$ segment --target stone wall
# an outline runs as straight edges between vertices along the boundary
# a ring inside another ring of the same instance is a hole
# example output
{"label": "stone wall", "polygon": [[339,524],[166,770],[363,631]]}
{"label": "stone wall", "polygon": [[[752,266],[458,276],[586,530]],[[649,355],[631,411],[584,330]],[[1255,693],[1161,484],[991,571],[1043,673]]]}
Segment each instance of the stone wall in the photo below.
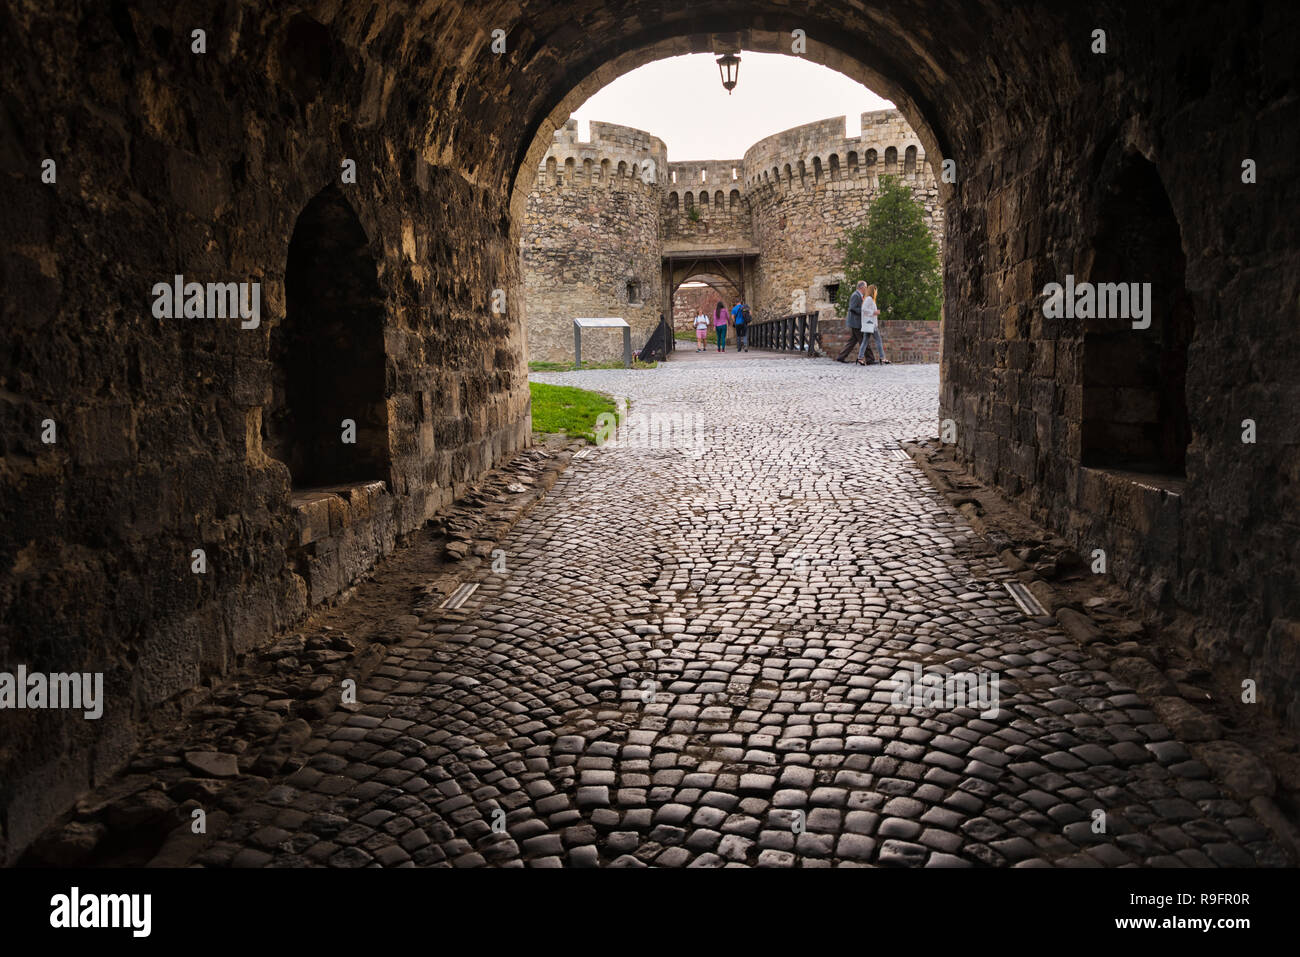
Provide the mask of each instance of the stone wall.
{"label": "stone wall", "polygon": [[[662,308],[661,249],[659,233],[660,181],[667,166],[665,144],[647,133],[612,124],[592,122],[590,142],[577,141],[577,122],[571,120],[555,137],[535,189],[529,194],[521,248],[530,360],[561,361],[573,359],[573,319],[581,317],[620,317],[632,326],[633,349],[639,349],[657,325]],[[583,361],[622,359],[622,333],[612,330],[589,330],[583,334]]]}
{"label": "stone wall", "polygon": [[[1106,547],[1110,569],[1157,605],[1174,602],[1200,615],[1195,639],[1204,657],[1259,683],[1259,706],[1300,726],[1300,424],[1300,340],[1293,318],[1300,295],[1300,102],[1294,94],[1295,14],[1290,4],[1184,2],[1177,11],[1133,3],[1005,5],[898,0],[884,17],[863,17],[860,6],[819,0],[569,0],[337,0],[303,15],[295,4],[12,0],[0,7],[0,199],[7,213],[0,248],[5,293],[0,324],[0,667],[106,671],[109,708],[98,723],[54,712],[4,713],[0,782],[4,861],[90,781],[109,776],[132,747],[136,720],[293,620],[309,599],[287,551],[296,518],[289,469],[264,451],[262,414],[278,403],[270,339],[285,310],[284,271],[295,222],[311,200],[338,184],[364,233],[384,307],[382,408],[359,412],[358,425],[387,424],[391,513],[407,529],[527,436],[519,254],[526,200],[555,128],[612,78],[654,60],[734,42],[757,52],[789,53],[791,29],[806,30],[809,60],[837,69],[900,105],[930,156],[954,160],[957,181],[940,184],[946,233],[941,416],[955,420],[959,450],[978,472],[1087,549]],[[1182,388],[1188,433],[1182,483],[1142,483],[1083,462],[1090,396],[1110,386],[1094,360],[1117,332],[1042,316],[1044,284],[1111,272],[1116,236],[1135,235],[1106,206],[1134,156],[1153,165],[1176,227],[1191,328]],[[154,319],[149,291],[178,272],[196,280],[262,281],[264,324],[252,331],[228,321]],[[207,547],[208,574],[190,572],[194,547]],[[357,161],[357,183],[340,184],[342,159]],[[194,24],[206,27],[207,52],[191,52]],[[1090,33],[1106,28],[1109,50],[1093,52]],[[492,290],[508,293],[506,314],[491,312]],[[57,182],[42,182],[43,160],[56,161]],[[1259,164],[1257,182],[1242,182],[1245,160]],[[1242,443],[1243,420],[1257,423],[1256,442]],[[507,30],[507,50],[492,51],[494,29]],[[54,443],[40,440],[46,418],[58,427]]]}
{"label": "stone wall", "polygon": [[[844,117],[801,126],[758,142],[739,160],[666,161],[663,143],[648,133],[611,124],[591,123],[591,142],[578,143],[576,120],[556,132],[527,199],[523,254],[530,358],[554,360],[572,358],[572,319],[579,315],[618,315],[631,322],[638,346],[657,322],[662,290],[649,291],[648,276],[659,277],[663,255],[688,260],[693,252],[746,252],[757,265],[744,280],[756,317],[773,318],[827,303],[827,285],[841,280],[839,242],[848,228],[862,223],[884,173],[899,175],[924,205],[926,219],[942,249],[943,219],[936,185],[918,137],[895,109],[863,113],[861,136],[846,138]],[[634,273],[642,284],[645,305],[629,304],[621,291]],[[631,174],[650,162],[657,174],[652,185]],[[598,347],[600,357],[613,358],[614,336]]]}
{"label": "stone wall", "polygon": [[[938,363],[940,359],[942,336],[942,323],[917,320],[880,320],[880,330],[886,357],[890,362],[900,364]],[[845,320],[835,317],[831,309],[822,309],[818,324],[818,331],[821,337],[823,350],[832,357],[836,356],[848,341],[851,334],[846,325]],[[875,345],[873,335],[870,347],[874,355]]]}
{"label": "stone wall", "polygon": [[[1162,617],[1180,607],[1199,616],[1187,639],[1197,654],[1237,687],[1247,679],[1257,682],[1260,706],[1300,727],[1300,553],[1300,431],[1290,410],[1300,407],[1300,340],[1292,318],[1300,298],[1300,224],[1272,211],[1295,207],[1296,143],[1300,109],[1294,97],[1280,98],[1274,73],[1295,33],[1278,8],[1254,7],[1248,20],[1228,25],[1206,5],[1194,5],[1171,32],[1147,17],[1124,30],[1124,83],[1116,83],[1118,63],[1110,56],[1080,54],[1071,83],[1071,101],[1088,104],[1086,115],[1044,108],[970,136],[955,158],[963,173],[957,224],[949,216],[940,415],[956,424],[958,448],[979,475],[1018,499],[1036,518],[1064,533],[1091,564],[1094,550],[1104,551],[1108,571]],[[1153,468],[1093,467],[1086,462],[1088,420],[1104,412],[1092,396],[1114,370],[1098,360],[1106,338],[1111,356],[1161,349],[1170,338],[1184,340],[1182,360],[1152,363],[1156,376],[1113,409],[1137,425],[1151,416],[1143,406],[1154,396],[1186,406],[1155,417],[1181,442],[1184,461]],[[1072,275],[1079,281],[1152,281],[1157,314],[1146,330],[1045,316],[1043,289]],[[1243,162],[1267,153],[1278,166],[1271,187],[1243,182]],[[1242,442],[1246,419],[1270,423],[1253,444]],[[1140,187],[1126,170],[1146,167]],[[1213,51],[1237,49],[1231,64]],[[1125,256],[1115,256],[1117,240],[1131,245]]]}
{"label": "stone wall", "polygon": [[698,247],[709,248],[744,248],[752,245],[751,216],[745,197],[742,160],[670,162],[668,180],[664,184],[664,202],[661,216],[660,233],[666,245],[679,249]]}
{"label": "stone wall", "polygon": [[[0,714],[0,863],[86,788],[110,776],[134,749],[142,720],[295,622],[312,601],[329,597],[493,464],[530,441],[521,317],[491,313],[490,291],[519,283],[505,195],[412,147],[410,118],[362,81],[374,69],[370,54],[308,16],[246,5],[235,20],[175,16],[172,5],[31,4],[0,10],[0,75],[7,96],[0,114],[0,202],[10,213],[0,243],[5,292],[0,323],[0,672],[103,672],[106,703],[98,721],[70,711],[6,711]],[[328,366],[332,378],[305,389],[335,387],[347,407],[316,415],[286,383],[276,345],[294,305],[288,266],[295,225],[313,199],[329,207],[317,225],[328,233],[319,281],[373,283],[349,315],[299,314],[323,342],[329,323],[355,320],[371,365],[354,393],[347,362]],[[235,318],[158,318],[153,289],[178,275],[191,282],[260,282],[260,322],[248,330]],[[296,443],[305,455],[297,468],[348,477],[328,495],[349,504],[352,531],[325,522],[317,556],[303,547],[304,491],[281,455]],[[191,53],[191,23],[208,24],[206,54]],[[271,435],[271,420],[296,403],[288,435]],[[341,455],[323,460],[312,436],[333,435]],[[358,443],[342,445],[343,414],[357,422]],[[356,162],[356,184],[342,182],[344,157]],[[42,181],[44,159],[54,159],[55,182]]]}
{"label": "stone wall", "polygon": [[861,136],[846,138],[844,117],[812,123],[768,137],[751,147],[745,154],[746,189],[753,215],[753,239],[762,252],[758,260],[755,305],[758,316],[766,319],[813,309],[830,300],[825,286],[842,281],[842,252],[837,247],[848,229],[865,223],[870,202],[878,195],[880,175],[896,175],[906,183],[925,210],[925,218],[941,251],[943,247],[943,214],[936,184],[918,137],[896,110],[863,113]]}

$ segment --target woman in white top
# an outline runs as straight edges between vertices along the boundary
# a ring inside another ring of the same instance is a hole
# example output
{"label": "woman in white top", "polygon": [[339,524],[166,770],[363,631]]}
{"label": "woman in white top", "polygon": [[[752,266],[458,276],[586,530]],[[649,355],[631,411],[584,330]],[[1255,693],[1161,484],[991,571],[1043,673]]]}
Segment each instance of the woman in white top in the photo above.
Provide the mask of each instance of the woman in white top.
{"label": "woman in white top", "polygon": [[862,320],[862,339],[857,364],[866,365],[865,357],[870,339],[874,333],[878,361],[883,364],[889,364],[884,355],[883,344],[879,328],[878,317],[883,310],[877,309],[876,298],[878,291],[876,285],[869,285],[865,291],[861,312]]}
{"label": "woman in white top", "polygon": [[702,352],[706,351],[706,339],[709,322],[708,317],[701,311],[695,318],[694,325],[697,336],[697,352]]}

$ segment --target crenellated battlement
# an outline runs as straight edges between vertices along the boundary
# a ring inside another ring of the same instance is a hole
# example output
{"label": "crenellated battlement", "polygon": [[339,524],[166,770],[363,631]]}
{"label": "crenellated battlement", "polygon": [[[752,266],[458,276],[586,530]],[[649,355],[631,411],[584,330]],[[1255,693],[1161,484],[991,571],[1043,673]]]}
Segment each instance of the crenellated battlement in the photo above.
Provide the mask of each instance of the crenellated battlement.
{"label": "crenellated battlement", "polygon": [[918,137],[897,110],[881,110],[861,114],[861,134],[849,137],[844,116],[809,123],[762,139],[746,152],[743,166],[755,245],[763,251],[757,269],[758,302],[784,305],[793,312],[797,302],[819,306],[833,301],[840,283],[851,278],[842,275],[842,252],[838,245],[848,229],[866,224],[871,203],[880,193],[880,177],[893,174],[909,187],[936,242],[942,247],[944,227],[937,183]]}
{"label": "crenellated battlement", "polygon": [[881,175],[895,175],[910,183],[926,186],[933,184],[935,178],[926,161],[926,154],[918,136],[897,110],[880,110],[861,114],[861,135],[847,136],[847,117],[841,116],[804,125],[764,138],[747,150],[743,162],[746,187],[748,191],[810,189],[829,183],[863,183],[874,188]]}
{"label": "crenellated battlement", "polygon": [[817,121],[769,136],[750,147],[741,159],[668,162],[665,143],[648,132],[611,123],[591,122],[589,140],[579,140],[578,121],[571,119],[554,134],[554,142],[543,159],[538,187],[574,185],[612,186],[633,180],[663,191],[667,208],[711,207],[716,212],[720,198],[727,213],[744,209],[749,192],[818,188],[824,183],[859,183],[873,188],[881,175],[894,175],[914,184],[930,187],[935,181],[919,138],[896,109],[862,113],[860,135],[848,137],[846,116]]}
{"label": "crenellated battlement", "polygon": [[611,123],[595,122],[590,123],[590,140],[579,140],[577,120],[570,119],[554,136],[554,142],[542,160],[537,188],[584,185],[626,188],[658,188],[668,166],[666,147],[662,140],[644,131]]}
{"label": "crenellated battlement", "polygon": [[847,229],[864,224],[884,174],[896,174],[909,186],[936,241],[942,243],[944,225],[937,185],[919,138],[896,109],[863,113],[861,134],[849,137],[844,116],[808,123],[759,140],[739,158],[669,162],[664,142],[646,131],[593,121],[588,139],[580,139],[576,120],[556,132],[528,201],[526,227],[521,239],[531,348],[535,357],[558,359],[570,354],[573,316],[619,316],[629,322],[638,341],[649,335],[662,311],[671,316],[674,304],[663,266],[665,257],[725,250],[727,256],[744,256],[744,295],[759,315],[770,316],[828,304],[843,280],[841,242]]}
{"label": "crenellated battlement", "polygon": [[662,186],[666,194],[667,210],[697,206],[704,210],[709,206],[714,211],[739,212],[746,209],[744,202],[745,183],[742,159],[669,162],[668,175]]}

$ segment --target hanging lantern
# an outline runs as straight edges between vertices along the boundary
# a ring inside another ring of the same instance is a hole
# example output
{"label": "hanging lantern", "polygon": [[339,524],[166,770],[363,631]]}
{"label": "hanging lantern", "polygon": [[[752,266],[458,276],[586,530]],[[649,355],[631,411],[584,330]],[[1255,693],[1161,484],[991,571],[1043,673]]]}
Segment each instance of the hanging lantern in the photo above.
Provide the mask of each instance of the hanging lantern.
{"label": "hanging lantern", "polygon": [[734,54],[729,53],[718,58],[717,61],[723,86],[730,94],[737,84],[740,58]]}

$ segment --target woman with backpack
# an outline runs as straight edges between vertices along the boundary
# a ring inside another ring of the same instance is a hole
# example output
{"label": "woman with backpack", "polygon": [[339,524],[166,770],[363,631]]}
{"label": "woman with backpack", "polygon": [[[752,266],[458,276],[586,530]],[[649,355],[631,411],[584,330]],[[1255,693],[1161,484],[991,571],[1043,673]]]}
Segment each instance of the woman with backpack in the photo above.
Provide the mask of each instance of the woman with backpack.
{"label": "woman with backpack", "polygon": [[727,328],[727,310],[722,302],[718,301],[715,308],[714,319],[714,324],[717,342],[717,348],[719,352],[725,352],[725,344]]}

